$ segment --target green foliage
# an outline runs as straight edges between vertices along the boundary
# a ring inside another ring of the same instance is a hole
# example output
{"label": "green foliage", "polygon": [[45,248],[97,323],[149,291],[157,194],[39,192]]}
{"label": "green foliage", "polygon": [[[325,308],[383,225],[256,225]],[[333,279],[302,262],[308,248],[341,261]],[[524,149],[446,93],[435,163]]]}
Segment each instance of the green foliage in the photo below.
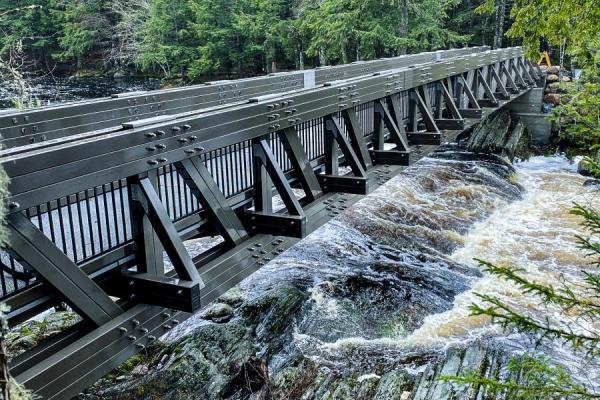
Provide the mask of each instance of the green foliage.
{"label": "green foliage", "polygon": [[416,3],[394,0],[375,1],[353,0],[326,0],[319,2],[304,1],[301,7],[300,17],[297,23],[300,31],[305,37],[309,37],[307,52],[308,56],[320,56],[325,59],[341,63],[390,55],[402,54],[408,51],[414,52],[451,46],[468,41],[468,36],[458,34],[448,26],[448,10],[460,3],[459,1],[424,1]]}
{"label": "green foliage", "polygon": [[600,150],[600,78],[597,66],[590,66],[585,71],[582,80],[578,82],[561,85],[561,90],[565,92],[562,96],[564,100],[560,106],[554,108],[551,119],[560,131],[560,136],[565,146],[570,149],[570,153],[586,154],[598,159],[598,154]]}
{"label": "green foliage", "polygon": [[[577,54],[585,58],[593,57],[593,53],[598,51],[593,42],[599,40],[600,10],[597,0],[566,0],[562,1],[546,0],[513,0],[511,15],[514,21],[507,33],[509,37],[521,39],[529,54],[533,58],[538,58],[539,42],[540,38],[545,38],[550,45],[559,46],[566,44],[572,54]],[[495,11],[496,0],[487,0],[476,10],[480,13],[490,13]]]}
{"label": "green foliage", "polygon": [[312,65],[347,62],[435,49],[464,44],[469,40],[468,14],[472,14],[472,7],[462,10],[463,30],[459,34],[451,18],[453,9],[462,5],[460,0],[427,0],[416,2],[405,0],[121,0],[47,0],[39,4],[34,0],[0,0],[0,11],[13,7],[19,10],[0,22],[0,54],[7,54],[21,48],[28,68],[39,69],[61,61],[82,68],[90,65],[105,68],[124,68],[124,62],[143,71],[161,74],[166,77],[182,76],[197,79],[219,75],[244,76],[270,72],[274,69],[301,68],[308,62]]}
{"label": "green foliage", "polygon": [[526,354],[521,357],[514,357],[508,363],[506,369],[508,379],[501,381],[493,378],[483,377],[477,372],[471,372],[456,377],[444,376],[442,380],[459,384],[486,388],[486,399],[504,398],[514,400],[584,400],[600,398],[600,395],[591,393],[582,385],[574,382],[567,370],[562,367],[552,365],[546,357],[532,357]]}

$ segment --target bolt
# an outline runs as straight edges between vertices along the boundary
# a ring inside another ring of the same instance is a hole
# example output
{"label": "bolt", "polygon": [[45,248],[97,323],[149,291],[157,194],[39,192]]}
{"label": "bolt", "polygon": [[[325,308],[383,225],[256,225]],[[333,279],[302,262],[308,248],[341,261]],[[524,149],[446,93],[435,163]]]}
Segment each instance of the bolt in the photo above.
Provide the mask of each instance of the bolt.
{"label": "bolt", "polygon": [[136,347],[143,350],[147,347],[146,346],[140,343],[138,343],[137,342]]}
{"label": "bolt", "polygon": [[151,132],[147,132],[146,134],[145,132],[145,137],[152,138],[156,137],[157,136],[156,134]]}
{"label": "bolt", "polygon": [[20,207],[20,204],[16,202],[10,202],[9,204],[9,208],[11,209],[15,209]]}
{"label": "bolt", "polygon": [[133,336],[134,335],[129,335],[128,338],[130,341],[134,341],[137,340],[137,337]]}
{"label": "bolt", "polygon": [[123,327],[119,327],[119,331],[124,334],[125,333],[128,331],[127,328]]}
{"label": "bolt", "polygon": [[156,131],[156,135],[161,136],[165,135],[166,134],[165,131],[161,130],[157,130],[159,131]]}

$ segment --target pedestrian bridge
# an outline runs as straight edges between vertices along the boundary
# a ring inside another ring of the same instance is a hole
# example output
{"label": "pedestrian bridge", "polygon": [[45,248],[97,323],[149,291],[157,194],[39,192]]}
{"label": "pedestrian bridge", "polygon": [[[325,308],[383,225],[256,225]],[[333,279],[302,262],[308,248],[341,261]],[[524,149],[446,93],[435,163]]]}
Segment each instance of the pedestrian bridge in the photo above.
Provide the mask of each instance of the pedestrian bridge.
{"label": "pedestrian bridge", "polygon": [[11,327],[65,302],[82,317],[81,321],[12,360],[10,368],[16,379],[45,399],[69,399],[136,353],[144,350],[168,330],[217,297],[443,142],[449,142],[487,113],[501,107],[543,83],[542,71],[523,57],[522,48],[490,50],[486,46],[433,52],[238,80],[217,81],[190,87],[149,92],[124,93],[107,98],[22,111],[9,110],[0,113],[0,162],[11,180],[6,204],[10,244],[1,252],[0,297],[10,306],[9,321]]}

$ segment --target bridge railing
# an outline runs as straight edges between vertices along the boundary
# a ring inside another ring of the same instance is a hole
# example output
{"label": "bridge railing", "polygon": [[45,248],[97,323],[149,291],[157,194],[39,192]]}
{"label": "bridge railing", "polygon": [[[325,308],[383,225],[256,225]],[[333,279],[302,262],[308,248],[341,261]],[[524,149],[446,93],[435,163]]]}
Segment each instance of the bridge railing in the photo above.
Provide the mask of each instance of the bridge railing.
{"label": "bridge railing", "polygon": [[12,110],[0,112],[0,145],[9,148],[32,144],[44,145],[49,140],[96,130],[111,128],[126,122],[162,115],[173,115],[246,100],[250,97],[299,89],[309,89],[329,81],[350,78],[391,69],[467,55],[488,50],[485,46],[417,54],[331,67],[324,67],[310,70],[278,73],[268,76],[244,79],[218,81],[188,87],[145,92],[134,92],[118,94],[110,98],[57,105],[22,111]]}
{"label": "bridge railing", "polygon": [[[468,118],[480,118],[484,107],[498,107],[527,90],[540,78],[539,71],[523,59],[520,47],[434,60],[409,67],[390,68],[305,89],[285,91],[195,111],[123,122],[119,127],[95,131],[96,121],[79,128],[73,135],[5,150],[1,163],[11,178],[8,221],[11,234],[10,246],[1,253],[2,271],[0,278],[1,299],[11,305],[10,321],[13,325],[65,300],[85,321],[69,335],[57,337],[53,345],[34,349],[14,361],[11,367],[20,380],[47,398],[64,398],[102,375],[126,356],[150,344],[160,327],[172,320],[175,314],[160,307],[191,312],[215,298],[247,275],[241,266],[253,257],[250,253],[229,267],[207,266],[218,255],[244,245],[248,238],[268,234],[302,238],[319,224],[309,210],[329,193],[367,194],[378,182],[373,170],[379,166],[409,164],[414,147],[441,144],[444,130],[460,131]],[[81,349],[110,338],[113,351],[120,355],[112,361],[110,354],[91,361]],[[221,236],[220,244],[197,254],[184,241],[207,236]],[[146,331],[123,337],[124,321]],[[273,195],[278,194],[282,208],[273,207]],[[81,368],[94,368],[93,372],[80,377]],[[360,72],[338,68],[336,74]]]}

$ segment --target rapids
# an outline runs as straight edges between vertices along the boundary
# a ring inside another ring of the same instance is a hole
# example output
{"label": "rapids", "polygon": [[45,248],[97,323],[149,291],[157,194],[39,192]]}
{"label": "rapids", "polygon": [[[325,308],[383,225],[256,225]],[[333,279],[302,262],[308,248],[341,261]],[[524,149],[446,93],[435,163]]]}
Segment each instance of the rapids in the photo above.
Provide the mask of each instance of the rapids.
{"label": "rapids", "polygon": [[[577,356],[564,346],[536,347],[534,341],[516,332],[504,332],[484,318],[469,316],[469,305],[477,301],[476,293],[494,294],[516,308],[538,316],[546,313],[559,324],[580,324],[579,329],[596,330],[600,328],[567,317],[498,278],[482,272],[473,258],[522,267],[527,278],[558,285],[563,280],[576,284],[581,282],[583,270],[594,271],[581,251],[577,249],[575,234],[585,235],[578,218],[568,213],[574,202],[600,207],[594,187],[582,185],[585,179],[576,173],[576,168],[561,156],[537,157],[511,165],[496,156],[480,156],[447,147],[415,164],[274,260],[240,284],[235,293],[243,293],[231,308],[232,301],[223,298],[220,310],[232,308],[229,318],[215,322],[204,312],[193,316],[163,338],[167,347],[155,359],[145,360],[148,373],[117,384],[99,385],[92,398],[134,398],[141,388],[156,388],[163,398],[180,398],[184,392],[199,398],[248,398],[268,389],[274,398],[400,398],[400,394],[412,391],[414,399],[468,398],[445,387],[422,388],[423,376],[437,363],[452,373],[459,369],[452,362],[454,348],[468,349],[465,357],[484,357],[468,350],[480,346],[507,354],[541,350],[588,382],[598,381],[600,368],[588,364],[583,366]],[[233,365],[245,365],[255,358],[263,360],[260,369],[268,369],[267,385],[243,385],[236,373],[221,371],[217,361],[210,361],[215,347],[226,355]],[[194,379],[181,378],[182,370],[197,375]],[[237,334],[232,327],[242,327],[249,336]],[[240,348],[250,355],[239,362]]]}

